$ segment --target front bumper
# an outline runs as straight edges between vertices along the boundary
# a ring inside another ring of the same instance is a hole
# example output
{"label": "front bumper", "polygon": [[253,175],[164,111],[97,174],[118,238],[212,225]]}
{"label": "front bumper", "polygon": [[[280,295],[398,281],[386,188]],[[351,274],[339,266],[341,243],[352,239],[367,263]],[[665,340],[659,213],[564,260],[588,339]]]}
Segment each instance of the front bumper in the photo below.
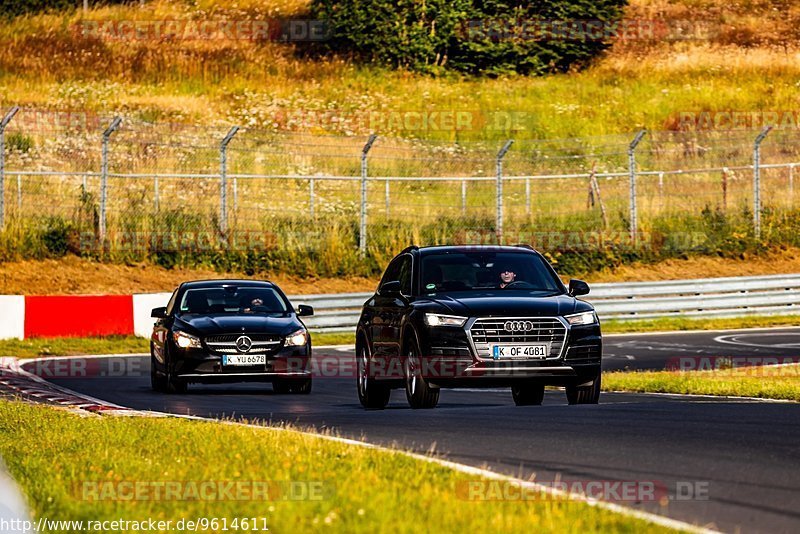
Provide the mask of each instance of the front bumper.
{"label": "front bumper", "polygon": [[536,382],[557,386],[588,383],[601,372],[602,340],[599,324],[580,326],[566,325],[566,333],[563,339],[563,345],[550,357],[539,359],[494,360],[483,357],[478,353],[467,328],[475,321],[470,319],[465,329],[440,327],[428,328],[421,335],[420,344],[423,354],[422,363],[422,373],[431,385],[441,387],[504,387],[521,381]]}
{"label": "front bumper", "polygon": [[200,349],[174,351],[174,372],[177,378],[192,383],[217,383],[254,381],[259,382],[266,382],[281,378],[300,378],[311,377],[310,361],[311,357],[311,349],[309,345],[300,347],[282,347],[277,352],[266,355],[266,363],[262,365],[247,366],[235,365],[222,365],[222,356]]}

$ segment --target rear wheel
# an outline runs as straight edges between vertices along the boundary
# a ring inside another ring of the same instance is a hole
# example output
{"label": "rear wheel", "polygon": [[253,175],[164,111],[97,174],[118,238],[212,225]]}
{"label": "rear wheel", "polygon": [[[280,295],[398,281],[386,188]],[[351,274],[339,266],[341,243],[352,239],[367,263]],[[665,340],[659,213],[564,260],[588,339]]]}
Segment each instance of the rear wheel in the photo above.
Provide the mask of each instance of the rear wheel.
{"label": "rear wheel", "polygon": [[437,406],[440,392],[438,388],[432,388],[424,378],[422,370],[420,355],[420,351],[415,340],[411,339],[408,343],[406,350],[406,357],[404,363],[404,371],[406,387],[406,394],[409,405],[414,409],[429,409]]}
{"label": "rear wheel", "polygon": [[541,405],[543,400],[545,387],[543,384],[534,384],[524,382],[512,386],[511,390],[514,401],[517,406]]}
{"label": "rear wheel", "polygon": [[585,386],[571,385],[566,387],[566,392],[568,404],[572,405],[581,404],[598,404],[600,395],[601,383],[601,376],[599,373],[592,381],[590,385]]}
{"label": "rear wheel", "polygon": [[361,343],[358,348],[356,360],[357,364],[357,388],[359,401],[364,408],[369,409],[384,409],[390,400],[391,389],[387,386],[378,382],[376,379],[369,376],[369,365],[368,350],[365,344]]}

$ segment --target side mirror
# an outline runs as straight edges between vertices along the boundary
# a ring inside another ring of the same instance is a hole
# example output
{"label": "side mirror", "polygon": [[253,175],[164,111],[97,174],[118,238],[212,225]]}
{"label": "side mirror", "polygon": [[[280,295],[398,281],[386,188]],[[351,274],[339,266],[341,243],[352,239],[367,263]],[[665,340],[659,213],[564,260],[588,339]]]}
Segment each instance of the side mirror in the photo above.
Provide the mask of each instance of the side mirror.
{"label": "side mirror", "polygon": [[397,297],[401,296],[401,285],[400,281],[389,281],[382,286],[379,290],[379,295],[387,297]]}
{"label": "side mirror", "polygon": [[313,307],[306,305],[299,305],[296,310],[297,315],[300,316],[312,316],[314,313]]}
{"label": "side mirror", "polygon": [[575,279],[571,279],[569,283],[569,294],[574,297],[588,294],[590,292],[590,288],[588,284],[581,280]]}
{"label": "side mirror", "polygon": [[167,307],[160,307],[152,309],[151,314],[151,318],[163,319],[167,317],[166,308]]}

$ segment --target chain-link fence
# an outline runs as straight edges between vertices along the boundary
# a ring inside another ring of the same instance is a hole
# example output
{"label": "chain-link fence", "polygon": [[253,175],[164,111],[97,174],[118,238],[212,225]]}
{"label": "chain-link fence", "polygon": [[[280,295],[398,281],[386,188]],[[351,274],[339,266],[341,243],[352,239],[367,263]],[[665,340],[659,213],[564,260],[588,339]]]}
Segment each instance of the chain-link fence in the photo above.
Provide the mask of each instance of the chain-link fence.
{"label": "chain-link fence", "polygon": [[7,113],[2,123],[0,169],[0,217],[5,234],[56,222],[70,230],[70,246],[85,251],[145,253],[176,250],[239,251],[279,250],[317,262],[323,255],[334,273],[341,258],[369,255],[379,264],[408,243],[530,243],[543,248],[601,249],[624,242],[630,246],[666,246],[689,250],[715,231],[725,240],[742,235],[757,241],[772,237],[794,213],[794,171],[800,160],[797,130],[656,132],[561,140],[445,143],[382,137],[350,137],[271,132],[230,126],[197,127],[81,113],[15,109]]}

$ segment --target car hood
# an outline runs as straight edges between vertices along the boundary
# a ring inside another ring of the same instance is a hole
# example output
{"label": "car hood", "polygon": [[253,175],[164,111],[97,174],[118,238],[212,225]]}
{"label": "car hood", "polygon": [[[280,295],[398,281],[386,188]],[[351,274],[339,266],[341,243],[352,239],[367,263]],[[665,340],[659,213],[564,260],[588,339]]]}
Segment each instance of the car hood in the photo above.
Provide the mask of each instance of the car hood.
{"label": "car hood", "polygon": [[180,327],[182,322],[197,333],[204,335],[211,335],[229,333],[268,333],[285,335],[303,326],[294,316],[237,315],[221,314],[202,315],[184,314],[176,318],[176,326]]}
{"label": "car hood", "polygon": [[459,292],[437,295],[432,295],[426,298],[456,315],[475,317],[482,317],[493,316],[497,317],[560,316],[594,309],[590,304],[565,294],[550,296],[539,296],[534,292],[501,290],[495,291],[490,290],[477,292]]}

